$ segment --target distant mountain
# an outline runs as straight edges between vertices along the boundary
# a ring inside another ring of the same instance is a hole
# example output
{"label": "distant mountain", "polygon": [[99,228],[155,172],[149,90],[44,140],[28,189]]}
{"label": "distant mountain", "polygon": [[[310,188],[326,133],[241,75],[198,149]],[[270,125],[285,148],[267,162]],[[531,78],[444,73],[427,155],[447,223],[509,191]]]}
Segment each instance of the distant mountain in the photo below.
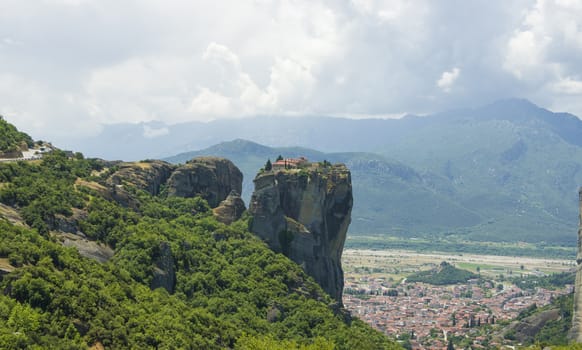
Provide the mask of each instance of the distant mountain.
{"label": "distant mountain", "polygon": [[[509,99],[478,108],[450,111],[422,117],[410,115],[400,119],[384,120],[373,119],[357,120],[316,116],[302,117],[283,117],[267,116],[233,120],[221,120],[208,123],[188,123],[170,126],[162,124],[118,125],[105,128],[106,141],[99,138],[86,140],[76,148],[91,156],[132,159],[168,156],[190,150],[205,150],[189,154],[213,154],[232,158],[246,175],[245,192],[247,199],[252,189],[250,180],[268,158],[274,159],[280,153],[287,156],[304,155],[310,158],[347,162],[354,172],[355,201],[352,233],[374,233],[395,232],[405,235],[444,233],[473,239],[541,241],[573,245],[576,239],[577,209],[577,189],[582,183],[582,121],[571,114],[550,112],[525,100]],[[262,145],[244,143],[220,144],[234,139],[249,139]],[[171,159],[177,162],[184,161],[189,155]],[[297,149],[296,144],[307,148]],[[97,142],[101,148],[92,147]]]}
{"label": "distant mountain", "polygon": [[274,160],[279,155],[286,157],[295,157],[304,156],[313,161],[321,161],[325,160],[344,163],[351,169],[354,193],[354,205],[350,233],[390,233],[400,235],[407,235],[449,232],[464,227],[477,225],[485,219],[480,215],[467,209],[450,199],[450,193],[453,189],[446,178],[433,174],[420,174],[415,170],[397,161],[387,159],[382,156],[370,153],[324,153],[310,149],[289,147],[273,148],[238,139],[231,142],[225,142],[203,150],[183,153],[164,160],[175,163],[181,163],[198,156],[217,156],[230,158],[244,173],[243,196],[247,204],[254,188],[252,181],[258,170],[263,167],[267,159]]}

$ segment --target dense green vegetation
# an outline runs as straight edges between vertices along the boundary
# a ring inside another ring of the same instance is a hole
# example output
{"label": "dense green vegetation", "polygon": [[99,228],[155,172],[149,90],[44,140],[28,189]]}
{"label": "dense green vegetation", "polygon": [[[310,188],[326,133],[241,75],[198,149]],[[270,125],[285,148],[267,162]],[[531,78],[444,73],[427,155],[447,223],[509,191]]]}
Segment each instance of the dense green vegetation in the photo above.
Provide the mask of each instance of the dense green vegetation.
{"label": "dense green vegetation", "polygon": [[0,153],[18,151],[23,143],[29,146],[33,146],[33,141],[31,137],[25,133],[18,131],[13,125],[9,123],[0,115]]}
{"label": "dense green vegetation", "polygon": [[442,262],[438,268],[433,269],[426,271],[420,271],[407,277],[407,282],[421,282],[436,285],[445,285],[461,283],[466,283],[469,279],[478,278],[478,275],[466,270],[459,269],[446,262]]}
{"label": "dense green vegetation", "polygon": [[573,286],[575,282],[576,272],[565,272],[561,273],[554,273],[549,275],[543,276],[523,276],[510,278],[513,283],[520,288],[525,290],[529,290],[537,288],[541,288],[553,290],[553,289],[562,288],[568,284]]}
{"label": "dense green vegetation", "polygon": [[[130,189],[139,204],[137,210],[128,209],[108,200],[96,190],[75,182],[80,178],[89,182],[102,180],[92,175],[93,170],[103,170],[100,162],[80,158],[68,160],[62,152],[54,152],[38,162],[0,163],[0,202],[17,208],[30,228],[16,226],[0,217],[0,260],[10,264],[0,275],[0,349],[35,348],[84,349],[99,342],[108,348],[212,349],[225,348],[248,349],[391,349],[399,346],[357,319],[352,319],[341,310],[302,269],[281,254],[276,254],[247,230],[248,221],[243,219],[228,227],[217,222],[205,202],[198,198],[191,199],[154,197],[142,191]],[[103,264],[81,256],[75,249],[63,247],[51,232],[63,220],[72,220],[90,238],[107,244],[115,249],[115,257]],[[163,257],[164,245],[169,246],[176,276],[173,294],[162,288],[150,289],[157,261]]]}

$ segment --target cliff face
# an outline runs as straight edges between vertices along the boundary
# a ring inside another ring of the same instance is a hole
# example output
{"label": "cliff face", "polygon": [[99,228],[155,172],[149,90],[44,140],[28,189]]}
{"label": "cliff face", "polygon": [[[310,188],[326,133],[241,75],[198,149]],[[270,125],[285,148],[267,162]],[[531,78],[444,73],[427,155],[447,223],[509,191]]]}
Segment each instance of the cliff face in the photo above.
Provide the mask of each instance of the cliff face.
{"label": "cliff face", "polygon": [[250,230],[266,241],[273,250],[283,253],[297,263],[320,284],[324,290],[340,303],[343,289],[343,271],[341,267],[341,257],[348,227],[351,221],[351,212],[353,201],[350,171],[343,165],[323,166],[312,164],[303,169],[269,171],[258,174],[254,181],[255,190],[252,196],[249,210],[253,218]]}
{"label": "cliff face", "polygon": [[233,190],[238,193],[242,193],[242,184],[243,176],[241,171],[229,160],[223,158],[209,157],[201,157],[193,159],[173,172],[167,183],[168,195],[172,196],[187,197],[192,197],[199,195],[206,199],[212,208],[216,208]]}
{"label": "cliff face", "polygon": [[572,319],[572,327],[570,331],[570,338],[575,342],[582,343],[582,189],[581,187],[579,194],[580,215],[579,219],[578,242],[577,265],[577,270],[575,283],[574,306],[574,311]]}

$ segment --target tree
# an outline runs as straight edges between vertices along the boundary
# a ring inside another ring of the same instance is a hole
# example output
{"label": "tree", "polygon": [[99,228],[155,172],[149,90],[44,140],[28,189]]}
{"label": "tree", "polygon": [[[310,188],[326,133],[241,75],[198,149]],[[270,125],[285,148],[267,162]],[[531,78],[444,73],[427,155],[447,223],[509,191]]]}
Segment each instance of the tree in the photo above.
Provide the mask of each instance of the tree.
{"label": "tree", "polygon": [[453,339],[449,339],[448,345],[447,346],[447,350],[455,350],[452,340]]}
{"label": "tree", "polygon": [[270,160],[271,159],[268,159],[265,165],[265,170],[268,171],[272,170],[272,164]]}
{"label": "tree", "polygon": [[283,158],[280,154],[276,159],[276,161],[280,161],[284,159]]}

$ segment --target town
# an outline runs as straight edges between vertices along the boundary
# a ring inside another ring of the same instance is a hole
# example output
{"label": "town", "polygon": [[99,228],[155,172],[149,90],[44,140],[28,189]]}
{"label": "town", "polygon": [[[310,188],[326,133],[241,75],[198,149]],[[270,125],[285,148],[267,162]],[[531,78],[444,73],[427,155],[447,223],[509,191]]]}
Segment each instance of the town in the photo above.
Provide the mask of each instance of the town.
{"label": "town", "polygon": [[525,290],[518,287],[505,278],[502,282],[487,278],[475,278],[461,284],[437,286],[419,282],[407,282],[406,277],[401,280],[385,277],[378,273],[363,274],[347,271],[345,278],[343,303],[351,313],[385,334],[409,342],[412,349],[446,349],[449,339],[472,338],[472,349],[500,347],[504,345],[515,345],[512,341],[501,336],[493,337],[483,330],[490,326],[514,319],[524,310],[532,306],[541,307],[550,303],[554,298],[573,292],[573,285],[555,290],[539,288]]}

